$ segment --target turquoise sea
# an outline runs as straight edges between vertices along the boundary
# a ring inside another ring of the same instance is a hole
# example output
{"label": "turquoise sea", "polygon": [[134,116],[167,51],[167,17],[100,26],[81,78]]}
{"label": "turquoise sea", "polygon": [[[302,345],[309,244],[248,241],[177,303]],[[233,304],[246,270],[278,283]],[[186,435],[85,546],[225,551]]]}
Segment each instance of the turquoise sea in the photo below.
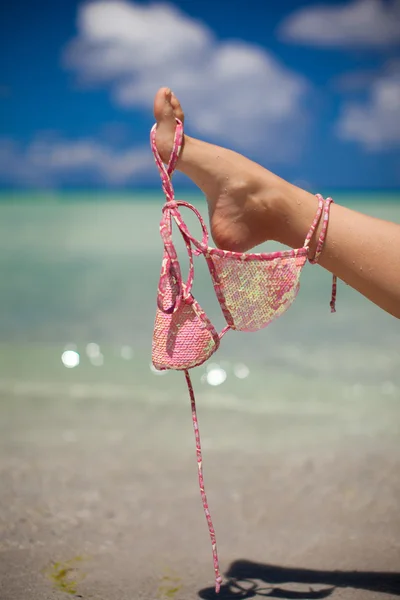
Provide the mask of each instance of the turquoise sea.
{"label": "turquoise sea", "polygon": [[[0,209],[0,391],[7,396],[74,394],[81,383],[80,394],[111,394],[131,397],[133,401],[181,402],[171,391],[180,386],[181,376],[175,373],[155,374],[150,367],[151,340],[161,253],[158,225],[162,200],[160,193],[132,197],[84,195],[3,196]],[[215,403],[222,403],[238,410],[261,411],[287,403],[295,403],[292,410],[301,410],[302,401],[321,410],[331,402],[349,407],[400,399],[400,334],[398,322],[343,284],[339,284],[336,315],[329,314],[330,275],[319,267],[307,265],[303,272],[298,299],[284,316],[264,330],[253,334],[229,332],[212,362],[212,369],[222,369],[222,376],[208,378],[206,367],[195,370],[193,375],[195,386]],[[341,194],[336,201],[382,218],[400,222],[400,197],[393,194]],[[197,258],[194,294],[220,328],[224,323],[202,259]],[[66,350],[79,354],[79,364],[73,368],[64,367],[61,357]],[[203,198],[190,196],[206,218],[207,208]],[[191,214],[186,218],[193,231],[198,231]]]}

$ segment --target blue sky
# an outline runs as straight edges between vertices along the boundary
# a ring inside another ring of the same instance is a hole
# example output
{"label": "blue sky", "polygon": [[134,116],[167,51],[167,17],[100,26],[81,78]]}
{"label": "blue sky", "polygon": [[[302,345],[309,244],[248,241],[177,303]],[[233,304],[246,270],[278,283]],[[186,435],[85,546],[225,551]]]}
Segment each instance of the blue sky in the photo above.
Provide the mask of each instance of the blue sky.
{"label": "blue sky", "polygon": [[0,25],[1,52],[0,89],[1,120],[0,141],[0,185],[4,187],[68,188],[72,187],[117,188],[128,189],[159,184],[148,146],[148,135],[152,122],[152,97],[159,86],[168,84],[181,99],[187,118],[187,133],[239,150],[288,179],[312,188],[400,188],[400,0],[357,0],[337,2],[234,0],[181,0],[160,3],[107,0],[80,2],[69,0],[13,1],[4,9]]}

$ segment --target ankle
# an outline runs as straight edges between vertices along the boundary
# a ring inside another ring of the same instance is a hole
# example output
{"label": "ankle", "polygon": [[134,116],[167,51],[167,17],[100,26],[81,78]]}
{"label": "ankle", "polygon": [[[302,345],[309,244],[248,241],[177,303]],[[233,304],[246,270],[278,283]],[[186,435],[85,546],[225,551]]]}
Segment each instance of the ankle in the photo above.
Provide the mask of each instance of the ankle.
{"label": "ankle", "polygon": [[318,203],[315,195],[282,180],[282,185],[280,185],[273,197],[271,205],[272,225],[271,239],[279,242],[293,248],[297,248],[302,247],[315,215],[317,209]]}
{"label": "ankle", "polygon": [[248,207],[247,211],[249,224],[249,232],[251,247],[256,246],[270,240],[277,241],[280,229],[278,222],[281,218],[281,205],[280,200],[281,196],[279,188],[271,185],[271,181],[264,181],[255,177],[248,184],[246,195],[248,199],[246,203]]}

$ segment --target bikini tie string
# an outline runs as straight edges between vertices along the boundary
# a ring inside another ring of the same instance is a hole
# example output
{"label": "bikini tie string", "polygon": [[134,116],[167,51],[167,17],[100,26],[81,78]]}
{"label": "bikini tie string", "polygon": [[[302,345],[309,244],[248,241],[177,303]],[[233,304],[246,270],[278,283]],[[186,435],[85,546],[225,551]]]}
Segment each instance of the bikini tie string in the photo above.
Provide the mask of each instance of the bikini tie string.
{"label": "bikini tie string", "polygon": [[[208,245],[208,233],[204,222],[198,210],[187,202],[174,200],[170,195],[162,209],[162,217],[160,225],[160,232],[164,243],[166,267],[173,270],[178,292],[169,310],[174,313],[178,308],[182,300],[191,303],[193,300],[190,292],[192,287],[194,277],[193,254],[205,253]],[[195,436],[199,486],[204,511],[208,526],[211,541],[213,561],[215,576],[215,591],[218,595],[223,580],[220,573],[215,531],[212,521],[205,489],[202,465],[203,463],[199,428],[194,391],[188,369],[184,372],[191,403],[192,420]],[[185,243],[189,258],[189,273],[186,283],[182,283],[181,271],[175,247],[172,240],[172,218],[177,224]],[[190,233],[182,218],[179,209],[180,205],[189,208],[197,217],[202,228],[203,234],[201,242],[195,239]],[[163,290],[159,288],[158,300],[161,305]],[[173,192],[172,182],[170,186]],[[191,248],[193,243],[195,249]]]}

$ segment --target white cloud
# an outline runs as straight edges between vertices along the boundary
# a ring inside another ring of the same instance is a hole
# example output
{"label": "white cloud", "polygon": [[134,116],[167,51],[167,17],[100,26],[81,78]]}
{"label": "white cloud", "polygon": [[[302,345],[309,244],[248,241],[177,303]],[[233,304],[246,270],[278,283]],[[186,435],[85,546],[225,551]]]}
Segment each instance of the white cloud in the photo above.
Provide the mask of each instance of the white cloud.
{"label": "white cloud", "polygon": [[77,73],[80,82],[110,86],[113,98],[118,105],[128,108],[139,108],[151,110],[155,91],[162,85],[170,86],[181,100],[187,115],[189,127],[194,133],[241,147],[261,148],[273,156],[286,152],[281,137],[303,119],[304,109],[301,105],[308,89],[305,80],[282,66],[273,56],[259,47],[238,41],[219,41],[206,25],[187,16],[169,4],[142,5],[124,0],[99,0],[82,4],[78,17],[78,35],[67,47],[64,56],[64,65]]}
{"label": "white cloud", "polygon": [[42,135],[24,147],[6,139],[0,139],[0,182],[11,184],[17,184],[31,186],[49,186],[77,181],[81,183],[89,182],[101,185],[122,185],[134,182],[137,178],[154,169],[154,162],[148,148],[118,150],[91,139],[73,140],[58,140]]}
{"label": "white cloud", "polygon": [[278,31],[280,37],[286,41],[307,45],[324,47],[373,48],[400,45],[400,0],[354,0],[343,4],[323,4],[304,7],[290,15],[282,24]]}
{"label": "white cloud", "polygon": [[367,99],[363,102],[349,101],[344,104],[337,126],[337,134],[342,139],[357,142],[369,151],[379,151],[400,146],[400,60],[389,64],[386,68],[371,84],[367,95]]}

